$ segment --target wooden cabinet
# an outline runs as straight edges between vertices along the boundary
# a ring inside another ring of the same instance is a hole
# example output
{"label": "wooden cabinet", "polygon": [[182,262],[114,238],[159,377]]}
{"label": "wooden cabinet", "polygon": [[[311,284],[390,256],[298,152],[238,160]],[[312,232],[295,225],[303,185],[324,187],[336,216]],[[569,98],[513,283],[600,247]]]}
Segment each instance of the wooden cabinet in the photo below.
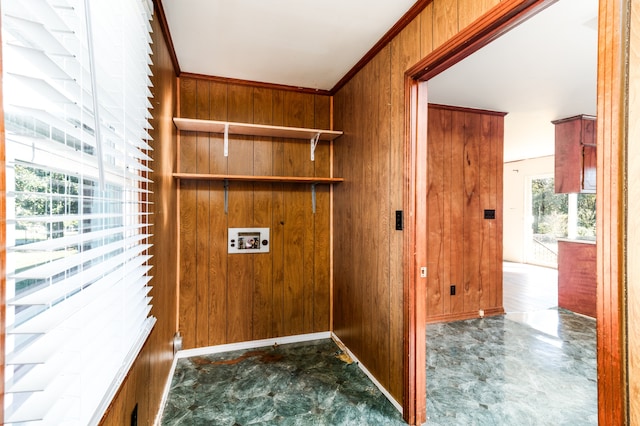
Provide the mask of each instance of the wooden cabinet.
{"label": "wooden cabinet", "polygon": [[558,306],[565,309],[595,318],[596,314],[596,301],[597,270],[596,263],[596,246],[594,242],[559,240],[558,245]]}
{"label": "wooden cabinet", "polygon": [[555,193],[596,193],[596,118],[588,115],[579,115],[551,122],[555,125]]}

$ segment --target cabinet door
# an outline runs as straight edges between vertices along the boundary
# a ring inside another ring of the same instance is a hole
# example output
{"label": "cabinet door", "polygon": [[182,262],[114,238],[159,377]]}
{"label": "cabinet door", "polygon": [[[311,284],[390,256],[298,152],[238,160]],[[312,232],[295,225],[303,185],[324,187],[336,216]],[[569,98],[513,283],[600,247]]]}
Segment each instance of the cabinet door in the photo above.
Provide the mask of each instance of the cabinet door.
{"label": "cabinet door", "polygon": [[582,182],[582,193],[596,193],[596,146],[586,145],[583,148],[583,159]]}
{"label": "cabinet door", "polygon": [[555,175],[554,180],[556,193],[577,193],[581,191],[581,176],[582,154],[581,136],[582,130],[582,122],[578,119],[573,119],[568,121],[554,122],[555,126]]}
{"label": "cabinet door", "polygon": [[565,119],[554,121],[555,129],[555,193],[594,193],[596,177],[595,118],[590,116],[576,116]]}
{"label": "cabinet door", "polygon": [[596,131],[595,133],[596,121],[593,119],[584,119],[582,125],[582,139],[581,137],[582,151],[581,192],[586,193],[596,193]]}

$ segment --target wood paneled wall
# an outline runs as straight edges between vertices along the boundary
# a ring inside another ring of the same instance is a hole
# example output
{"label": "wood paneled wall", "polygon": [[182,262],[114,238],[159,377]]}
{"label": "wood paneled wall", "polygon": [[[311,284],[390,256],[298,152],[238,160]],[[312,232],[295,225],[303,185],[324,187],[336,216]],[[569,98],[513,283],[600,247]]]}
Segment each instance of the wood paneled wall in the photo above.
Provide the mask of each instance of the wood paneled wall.
{"label": "wood paneled wall", "polygon": [[[633,2],[631,7],[630,26],[629,73],[629,141],[640,141],[640,4]],[[640,259],[640,215],[632,214],[628,216],[627,257],[634,260],[628,263],[627,297],[628,301],[628,330],[640,330],[640,264],[635,260]],[[637,333],[628,336],[629,368],[629,424],[640,424],[640,340]],[[627,178],[628,192],[628,212],[640,212],[640,144],[636,143],[628,144]]]}
{"label": "wood paneled wall", "polygon": [[640,144],[636,142],[640,140],[640,4],[633,2],[631,6],[630,27],[629,72],[629,141],[637,141],[628,145],[626,168],[627,166],[628,203],[627,208],[632,214],[628,215],[627,251],[627,258],[632,260],[628,265],[627,274],[628,322],[627,329],[631,331],[628,336],[629,418],[629,424],[640,424],[640,341],[636,330],[640,330],[640,263],[636,260],[640,258],[640,216],[636,213],[640,211]]}
{"label": "wood paneled wall", "polygon": [[[185,349],[282,336],[325,331],[330,330],[330,188],[326,185],[316,186],[316,213],[312,211],[311,186],[306,184],[230,182],[228,190],[228,213],[225,213],[224,182],[182,180],[180,184],[180,264],[179,325]],[[180,77],[180,117],[330,129],[331,100],[329,96],[219,82],[214,80]],[[223,157],[223,135],[197,132],[181,132],[179,146],[179,172],[252,175],[303,176],[330,176],[331,143],[318,143],[314,161],[310,160],[309,141],[260,137],[229,136],[229,156]],[[227,254],[227,231],[228,227],[269,227],[271,240],[269,254]]]}
{"label": "wood paneled wall", "polygon": [[403,288],[403,231],[395,231],[394,211],[403,209],[405,114],[405,71],[454,35],[497,4],[500,0],[434,0],[359,72],[335,94],[334,127],[346,132],[335,145],[335,174],[345,178],[345,182],[335,188],[334,211],[334,331],[378,380],[400,402],[403,397],[403,331],[404,311]]}
{"label": "wood paneled wall", "polygon": [[176,107],[176,78],[169,52],[157,20],[154,16],[152,37],[153,41],[152,92],[153,114],[151,135],[153,139],[150,143],[154,149],[151,154],[154,160],[150,165],[154,171],[151,175],[153,193],[150,197],[151,204],[152,240],[153,246],[150,252],[152,265],[152,314],[158,319],[152,332],[101,423],[105,425],[121,426],[131,424],[131,414],[137,404],[138,425],[152,425],[160,409],[160,405],[173,360],[173,336],[176,331],[177,311],[176,269],[177,257],[176,241],[177,237],[177,188],[173,176],[176,154],[176,132],[172,121]]}
{"label": "wood paneled wall", "polygon": [[[628,371],[628,356],[627,337],[631,348],[637,344],[637,331],[630,327],[634,322],[627,323],[627,302],[632,306],[639,301],[627,297],[636,295],[633,290],[628,293],[628,285],[636,289],[638,284],[627,280],[627,264],[637,264],[637,259],[628,257],[633,251],[626,247],[627,243],[633,244],[635,239],[627,240],[627,230],[631,230],[627,215],[633,218],[637,217],[637,211],[629,210],[633,205],[626,205],[638,181],[628,180],[626,167],[638,167],[631,157],[627,158],[627,144],[632,145],[638,143],[627,136],[628,126],[633,126],[638,116],[629,114],[629,95],[635,93],[637,81],[626,79],[638,71],[629,69],[628,61],[635,53],[629,51],[627,30],[630,21],[637,25],[637,19],[630,19],[628,12],[631,1],[599,0],[598,38],[597,139],[597,197],[596,202],[597,304],[598,412],[598,422],[602,425],[637,424],[629,421],[629,402],[630,390],[638,387],[638,377],[630,374],[633,370]],[[637,410],[637,400],[634,405]]]}
{"label": "wood paneled wall", "polygon": [[[502,219],[504,114],[451,107],[431,105],[428,110],[427,199],[427,263],[428,269],[426,299],[427,322],[449,321],[479,316],[479,310],[483,310],[485,315],[503,314],[502,301]],[[494,210],[496,219],[484,219],[484,210]],[[451,295],[450,286],[455,286],[455,295]]]}

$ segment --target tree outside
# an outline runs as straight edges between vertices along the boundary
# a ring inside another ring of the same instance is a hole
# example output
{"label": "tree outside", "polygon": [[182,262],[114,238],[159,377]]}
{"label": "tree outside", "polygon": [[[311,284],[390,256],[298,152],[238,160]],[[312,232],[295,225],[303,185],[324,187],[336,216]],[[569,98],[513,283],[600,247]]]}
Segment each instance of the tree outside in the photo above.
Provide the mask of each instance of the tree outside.
{"label": "tree outside", "polygon": [[533,221],[532,225],[533,237],[533,260],[537,263],[552,265],[557,265],[557,238],[568,238],[569,221],[574,221],[576,232],[575,238],[586,239],[595,239],[596,217],[595,212],[596,194],[577,194],[576,216],[569,217],[569,198],[567,194],[556,194],[554,188],[554,178],[540,178],[531,180],[532,208]]}

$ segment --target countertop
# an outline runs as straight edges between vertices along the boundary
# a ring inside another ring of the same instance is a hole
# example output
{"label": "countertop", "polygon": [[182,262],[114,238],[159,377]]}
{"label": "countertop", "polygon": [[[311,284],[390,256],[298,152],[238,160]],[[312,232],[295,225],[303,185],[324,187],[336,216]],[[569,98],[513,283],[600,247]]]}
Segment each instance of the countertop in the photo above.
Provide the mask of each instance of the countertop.
{"label": "countertop", "polygon": [[558,242],[578,243],[583,244],[596,244],[596,240],[579,239],[559,238],[558,237]]}

